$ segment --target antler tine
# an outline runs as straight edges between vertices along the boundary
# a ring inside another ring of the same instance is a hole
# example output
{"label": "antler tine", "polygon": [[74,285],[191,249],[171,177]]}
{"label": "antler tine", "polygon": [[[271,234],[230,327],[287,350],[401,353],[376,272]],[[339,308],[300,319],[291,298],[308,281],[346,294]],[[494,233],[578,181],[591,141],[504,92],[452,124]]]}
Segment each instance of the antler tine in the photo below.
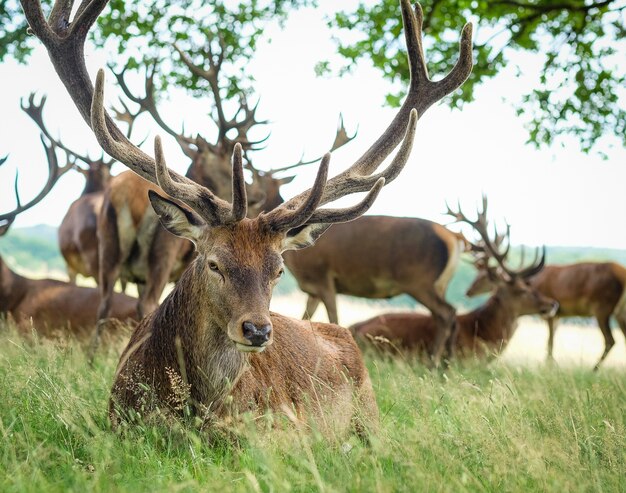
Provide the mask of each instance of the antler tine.
{"label": "antler tine", "polygon": [[[546,249],[545,245],[540,248],[536,248],[533,260],[531,264],[527,267],[522,267],[524,263],[524,254],[525,250],[523,246],[521,252],[522,258],[520,261],[520,267],[516,270],[511,270],[512,275],[524,279],[528,278],[533,276],[543,269],[545,265],[546,253]],[[541,249],[541,257],[539,253]]]}
{"label": "antler tine", "polygon": [[133,113],[123,99],[119,97],[119,103],[122,107],[121,110],[115,107],[111,108],[114,114],[114,117],[117,121],[121,121],[127,124],[128,128],[126,133],[126,137],[130,139],[132,135],[132,133],[137,117],[141,115],[145,110],[142,106],[139,106],[139,109]]}
{"label": "antler tine", "polygon": [[[128,86],[125,79],[126,67],[116,73],[111,66],[109,66],[124,94],[133,102],[139,105],[140,109],[133,115],[128,108],[120,98],[120,101],[126,111],[122,115],[121,120],[127,122],[129,117],[132,118],[126,138],[130,138],[130,134],[134,120],[137,117],[143,112],[148,112],[159,126],[166,132],[175,138],[184,151],[188,151],[189,145],[195,145],[195,139],[188,137],[184,135],[184,128],[181,133],[177,132],[165,123],[158,111],[154,93],[154,84],[153,79],[156,72],[157,62],[155,60],[151,67],[146,66],[146,72],[144,82],[145,95],[141,97],[134,95]],[[115,112],[120,116],[120,112]]]}
{"label": "antler tine", "polygon": [[[115,124],[111,123],[112,128],[116,129],[114,135],[110,130],[108,123],[110,119],[104,107],[104,70],[100,69],[97,75],[91,108],[91,127],[101,147],[110,155],[150,182],[158,184],[155,167],[155,160],[146,154],[126,138]],[[170,170],[170,175],[175,182],[185,184],[191,187],[204,188],[191,180]]]}
{"label": "antler tine", "polygon": [[539,259],[539,251],[538,247],[535,251],[535,256],[533,262],[529,267],[521,269],[517,271],[517,275],[523,279],[529,278],[535,275],[542,270],[545,265],[546,255],[546,248],[544,244],[541,249],[542,253]]}
{"label": "antler tine", "polygon": [[[381,173],[375,175],[352,178],[349,182],[345,183],[344,188],[347,194],[356,193],[366,191],[371,192],[373,188],[384,185],[386,182],[391,181],[400,173],[407,161],[411,151],[414,139],[417,117],[415,110],[412,110],[410,117],[409,122],[403,142],[400,148],[389,167]],[[304,196],[306,198],[301,202],[293,199],[285,203],[268,213],[268,221],[271,222],[285,214],[289,214],[289,210],[296,207],[300,211],[310,200],[312,195],[317,193],[316,186],[320,177],[319,171],[316,183],[312,189],[297,196],[297,198]],[[343,222],[341,218],[344,213],[348,216],[354,212],[354,208],[349,208],[344,210],[335,210],[329,215],[322,212],[320,216],[327,220],[331,217],[337,217],[337,222]],[[329,186],[333,186],[333,180],[328,180],[322,188],[322,195],[317,202],[317,208],[322,204],[327,193]],[[312,224],[308,217],[302,224],[305,222]],[[327,156],[325,156],[321,164],[322,167]],[[327,153],[328,159],[330,158],[330,153]],[[381,177],[384,181],[380,182]],[[313,212],[309,215],[314,216]]]}
{"label": "antler tine", "polygon": [[321,161],[314,184],[304,201],[294,211],[278,207],[271,211],[265,215],[266,221],[271,228],[278,231],[287,231],[302,225],[306,223],[315,212],[321,201],[326,183],[330,159],[330,152],[324,155]]}
{"label": "antler tine", "polygon": [[47,98],[46,94],[41,97],[38,105],[35,101],[36,96],[36,92],[31,92],[28,97],[27,103],[25,103],[24,98],[20,98],[20,107],[36,124],[49,141],[54,142],[55,146],[63,150],[68,155],[72,155],[77,159],[89,165],[91,161],[90,157],[78,153],[70,149],[62,143],[59,139],[55,139],[48,130],[43,119],[43,111]]}
{"label": "antler tine", "polygon": [[[52,139],[49,145],[45,142],[47,137],[42,134],[40,138],[45,150],[48,164],[48,178],[42,190],[31,200],[23,205],[19,192],[19,172],[16,173],[14,184],[14,190],[16,201],[16,208],[11,212],[0,214],[0,231],[4,231],[0,235],[5,233],[14,221],[18,214],[31,208],[40,202],[52,189],[61,176],[73,168],[73,164],[69,159],[66,165],[62,167],[59,166],[56,151],[58,147]],[[0,165],[4,162],[5,158]]]}
{"label": "antler tine", "polygon": [[[461,35],[459,59],[449,74],[442,80],[435,82],[429,80],[422,43],[422,13],[419,4],[413,12],[409,0],[401,0],[401,8],[411,76],[408,93],[403,104],[394,119],[383,133],[369,149],[346,170],[328,181],[321,205],[329,203],[353,191],[354,180],[371,175],[398,145],[402,140],[413,110],[421,117],[425,111],[437,101],[457,88],[468,78],[472,68],[472,23],[465,24]],[[305,192],[293,198],[287,207],[294,207],[292,201],[297,203],[303,200]],[[379,174],[386,177],[386,183],[390,183],[395,175],[386,171]],[[364,191],[372,186],[372,182],[367,182],[369,187],[359,190]]]}
{"label": "antler tine", "polygon": [[[344,123],[343,115],[340,112],[339,119],[339,125],[336,132],[335,138],[331,147],[328,152],[332,152],[347,144],[355,138],[358,132],[358,126],[357,128],[352,136],[348,136]],[[304,152],[298,162],[290,165],[279,168],[271,169],[267,173],[271,175],[305,165],[312,164],[319,161],[324,156],[319,156],[309,160],[304,161]]]}
{"label": "antler tine", "polygon": [[[209,190],[192,182],[175,182],[172,178],[173,173],[169,170],[165,161],[160,137],[158,135],[155,139],[155,168],[157,183],[163,191],[172,197],[188,205],[204,219],[213,226],[235,222],[230,204],[216,196]],[[241,189],[240,182],[244,181],[240,159],[234,158],[234,169],[238,174],[237,179],[233,173],[233,196],[239,200]],[[240,213],[241,207],[238,203],[235,208],[237,217]],[[245,201],[245,188],[242,196]]]}
{"label": "antler tine", "polygon": [[[453,216],[457,222],[463,222],[473,227],[474,229],[481,237],[482,245],[477,247],[477,252],[482,253],[487,257],[487,263],[489,258],[493,258],[505,273],[511,278],[515,277],[515,272],[506,266],[506,259],[510,250],[510,240],[508,239],[510,234],[510,228],[507,223],[507,232],[503,235],[498,234],[497,230],[494,229],[494,240],[490,239],[487,215],[488,203],[486,195],[482,196],[482,209],[477,209],[477,220],[470,220],[462,211],[459,202],[457,211],[453,211],[446,202],[447,214]],[[500,248],[506,238],[507,243],[503,252]]]}
{"label": "antler tine", "polygon": [[207,70],[194,64],[190,57],[174,42],[173,47],[178,53],[182,61],[195,76],[205,79],[208,82],[215,101],[215,108],[217,112],[218,140],[220,141],[225,138],[227,132],[230,128],[224,112],[218,79],[218,74],[221,67],[221,62],[215,63],[211,51],[208,57],[209,69]]}
{"label": "antler tine", "polygon": [[233,223],[240,221],[247,216],[247,202],[246,185],[243,173],[243,159],[242,155],[243,151],[240,143],[236,143],[233,152],[232,191],[232,210],[231,214]]}
{"label": "antler tine", "polygon": [[334,209],[317,209],[306,224],[330,224],[350,221],[359,217],[370,209],[385,184],[385,177],[380,177],[361,202],[358,203],[351,207]]}

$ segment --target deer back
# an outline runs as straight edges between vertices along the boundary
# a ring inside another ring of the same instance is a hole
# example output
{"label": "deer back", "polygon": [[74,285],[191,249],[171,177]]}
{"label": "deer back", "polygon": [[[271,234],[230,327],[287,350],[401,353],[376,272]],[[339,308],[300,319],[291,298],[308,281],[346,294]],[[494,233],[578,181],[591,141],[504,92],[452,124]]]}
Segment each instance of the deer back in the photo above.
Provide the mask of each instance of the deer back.
{"label": "deer back", "polygon": [[420,286],[431,287],[438,281],[446,286],[458,259],[459,242],[455,236],[441,225],[422,219],[385,216],[364,216],[353,221],[336,225],[329,229],[312,247],[302,250],[285,252],[284,256],[286,264],[304,290],[310,290],[309,285],[322,286],[327,282],[327,275],[333,275],[339,293],[372,298],[384,298],[404,293],[408,290],[418,290]]}

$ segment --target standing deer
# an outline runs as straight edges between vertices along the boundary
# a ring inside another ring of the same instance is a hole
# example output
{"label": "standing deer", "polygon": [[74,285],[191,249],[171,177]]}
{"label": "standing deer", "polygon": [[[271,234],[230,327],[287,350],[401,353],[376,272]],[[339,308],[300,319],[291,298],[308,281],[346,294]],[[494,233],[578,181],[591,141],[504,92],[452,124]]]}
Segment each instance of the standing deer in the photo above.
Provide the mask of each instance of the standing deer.
{"label": "standing deer", "polygon": [[[554,335],[559,318],[576,316],[595,317],[604,339],[604,350],[593,370],[597,370],[615,343],[610,326],[610,317],[614,316],[622,332],[626,338],[626,270],[623,266],[613,262],[582,262],[569,265],[548,265],[529,280],[534,289],[559,302],[559,310],[552,316],[545,317],[549,328],[548,349],[548,358],[553,359]],[[481,270],[467,292],[468,297],[491,291],[494,287],[489,277]]]}
{"label": "standing deer", "polygon": [[[156,187],[130,171],[114,177],[104,193],[102,212],[98,224],[99,255],[101,276],[99,284],[102,295],[99,311],[99,320],[108,317],[110,300],[116,279],[121,277],[139,285],[138,313],[141,317],[155,309],[167,282],[178,279],[195,254],[192,244],[184,239],[173,236],[160,226],[157,217],[148,202],[148,191]],[[165,123],[158,111],[154,94],[154,81],[156,65],[147,68],[144,83],[144,96],[135,96],[125,81],[125,70],[114,75],[126,96],[140,107],[138,113],[147,112],[169,134],[175,138],[183,151],[192,161],[185,176],[213,191],[219,198],[226,199],[232,196],[230,177],[230,158],[236,141],[241,142],[244,151],[255,150],[261,142],[251,141],[247,135],[251,128],[267,123],[256,119],[256,107],[250,108],[244,97],[232,118],[227,118],[222,102],[220,83],[220,70],[223,59],[222,53],[214,53],[209,49],[208,57],[209,71],[195,65],[180,49],[176,48],[183,61],[193,74],[208,80],[216,107],[214,122],[218,128],[218,137],[214,144],[199,135],[193,138],[178,133]],[[249,210],[249,215],[254,216],[265,210],[269,210],[282,201],[278,192],[279,187],[290,179],[275,178],[274,174],[309,162],[301,161],[293,166],[267,172],[260,172],[247,163],[255,178],[251,185],[246,184]],[[353,137],[348,137],[341,121],[332,150],[348,142]],[[228,137],[232,132],[236,133],[236,138]]]}
{"label": "standing deer", "polygon": [[462,237],[438,224],[424,219],[381,216],[365,216],[351,222],[339,224],[329,230],[313,247],[298,251],[284,252],[285,263],[296,279],[301,290],[308,294],[308,298],[304,318],[309,320],[322,300],[325,305],[330,323],[338,323],[336,299],[337,293],[369,298],[388,298],[405,293],[411,296],[430,310],[438,328],[431,356],[438,361],[447,340],[447,347],[450,358],[454,350],[455,310],[445,299],[445,293],[465,244]]}
{"label": "standing deer", "polygon": [[[96,324],[96,309],[99,297],[98,289],[93,288],[79,287],[66,282],[50,279],[31,279],[21,276],[10,269],[0,257],[0,314],[11,317],[22,332],[29,332],[34,327],[40,335],[49,336],[59,331],[79,336],[91,334]],[[17,204],[16,209],[11,212],[0,214],[0,237],[6,233],[18,214],[38,204],[50,191],[60,177],[74,167],[74,162],[69,160],[65,166],[60,167],[56,155],[57,144],[51,140],[49,145],[42,134],[42,139],[48,159],[48,178],[41,192],[32,200],[25,204],[21,202],[16,181],[15,189]],[[117,293],[112,302],[111,316],[121,321],[136,320],[135,309],[136,299]]]}
{"label": "standing deer", "polygon": [[[269,312],[272,288],[282,272],[282,251],[309,246],[334,223],[355,219],[369,209],[383,185],[396,178],[409,157],[417,120],[431,105],[461,85],[471,73],[471,24],[465,26],[461,39],[461,54],[452,72],[438,83],[428,78],[421,40],[422,11],[418,4],[414,12],[408,0],[400,1],[411,70],[411,82],[404,104],[383,134],[352,166],[328,180],[329,153],[322,159],[313,187],[256,218],[247,218],[247,202],[242,159],[242,145],[235,144],[232,165],[232,202],[227,202],[203,186],[166,168],[159,137],[155,141],[155,160],[127,140],[104,110],[104,71],[99,72],[93,89],[83,60],[83,44],[87,33],[108,1],[85,2],[71,22],[72,2],[57,0],[47,22],[37,0],[21,0],[32,32],[44,43],[60,77],[105,151],[160,189],[149,193],[150,201],[164,228],[193,242],[198,253],[163,303],[140,322],[121,358],[112,391],[109,414],[114,425],[132,409],[148,415],[157,408],[177,410],[176,388],[181,381],[189,394],[188,404],[195,413],[208,409],[219,414],[234,410],[268,408],[274,411],[293,409],[298,416],[310,409],[312,416],[320,416],[316,409],[332,409],[332,419],[337,428],[346,428],[358,407],[373,421],[378,413],[369,377],[361,356],[348,331],[336,325],[306,322]],[[344,196],[359,192],[368,192],[359,204],[346,208],[319,208]],[[389,166],[376,174],[382,162],[399,145],[399,150]]]}
{"label": "standing deer", "polygon": [[[545,262],[545,248],[540,260],[536,257],[532,265],[516,270],[509,267],[506,262],[509,248],[501,249],[501,239],[496,235],[495,241],[489,238],[487,223],[487,203],[484,199],[482,212],[479,211],[477,220],[471,221],[461,211],[453,212],[449,209],[449,213],[459,221],[470,224],[479,234],[483,243],[481,258],[477,260],[483,267],[495,287],[495,292],[484,305],[470,312],[457,317],[458,334],[455,344],[457,353],[461,356],[493,357],[501,353],[506,347],[513,336],[517,326],[517,320],[521,315],[538,314],[546,315],[555,313],[558,308],[558,303],[542,294],[528,283],[528,279],[542,270]],[[432,316],[414,313],[389,313],[352,325],[351,329],[357,337],[367,337],[372,340],[383,338],[403,348],[423,353],[430,354],[436,342],[437,324]],[[497,268],[489,265],[490,258],[496,262]]]}

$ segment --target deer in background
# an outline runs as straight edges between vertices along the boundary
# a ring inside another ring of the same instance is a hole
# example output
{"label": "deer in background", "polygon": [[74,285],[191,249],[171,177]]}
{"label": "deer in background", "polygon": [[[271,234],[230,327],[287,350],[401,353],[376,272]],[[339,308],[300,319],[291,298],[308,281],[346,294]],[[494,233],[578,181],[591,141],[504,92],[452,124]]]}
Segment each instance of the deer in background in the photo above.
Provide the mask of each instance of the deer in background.
{"label": "deer in background", "polygon": [[[596,371],[609,353],[615,342],[610,326],[610,317],[614,316],[622,332],[626,338],[626,268],[614,262],[581,262],[569,265],[548,265],[529,280],[530,284],[540,293],[559,301],[559,310],[552,316],[545,317],[549,328],[548,349],[548,358],[553,359],[554,335],[559,318],[576,316],[585,317],[595,317],[604,339],[604,350],[594,368]],[[478,274],[467,292],[468,297],[492,291],[494,287],[487,273],[480,269]]]}
{"label": "deer in background", "polygon": [[445,292],[458,264],[459,255],[465,248],[465,241],[458,233],[454,233],[439,224],[424,219],[382,216],[365,216],[350,222],[336,225],[321,237],[313,247],[302,250],[285,252],[284,258],[287,266],[296,279],[301,290],[308,294],[304,319],[310,319],[321,301],[325,304],[330,323],[338,323],[336,299],[338,293],[367,298],[388,298],[405,293],[424,305],[431,311],[437,327],[436,340],[431,347],[433,361],[439,361],[445,346],[449,357],[453,357],[455,332],[455,308],[445,300]]}
{"label": "deer in background", "polygon": [[[190,242],[170,234],[160,225],[148,201],[148,190],[156,190],[155,186],[128,170],[112,179],[104,193],[102,212],[98,225],[101,300],[98,319],[105,319],[109,312],[109,305],[115,282],[118,277],[137,283],[139,288],[138,315],[143,316],[154,310],[167,283],[178,279],[193,257],[193,249]],[[266,124],[256,118],[257,106],[250,108],[244,97],[231,118],[227,117],[223,104],[220,83],[220,71],[223,60],[221,46],[213,47],[209,41],[207,59],[210,68],[206,70],[194,64],[180,49],[175,48],[191,72],[208,81],[215,104],[214,121],[219,131],[215,144],[199,135],[193,138],[177,132],[167,125],[157,110],[154,91],[155,64],[147,68],[144,83],[144,96],[135,95],[125,82],[125,70],[115,74],[118,83],[127,97],[139,106],[138,114],[146,111],[160,127],[176,139],[182,150],[192,161],[185,176],[211,190],[221,199],[229,199],[232,195],[230,176],[230,158],[236,141],[241,142],[244,152],[256,150],[263,141],[255,142],[248,139],[248,132],[256,126]],[[275,174],[316,161],[303,161],[284,168],[262,172],[255,169],[248,160],[248,166],[255,178],[251,184],[246,184],[249,216],[254,216],[264,210],[270,210],[282,201],[278,189],[290,178],[276,178]],[[350,141],[341,122],[333,146],[333,150]],[[233,132],[237,136],[229,137]]]}
{"label": "deer in background", "polygon": [[[59,248],[67,266],[68,275],[71,283],[75,285],[77,273],[98,280],[98,260],[97,221],[102,203],[103,190],[111,178],[111,166],[115,161],[102,158],[95,160],[71,150],[58,139],[54,139],[45,125],[43,118],[43,110],[47,98],[43,96],[38,105],[35,101],[35,94],[31,93],[27,102],[21,101],[21,108],[39,127],[43,135],[58,148],[63,150],[73,162],[73,169],[85,177],[85,186],[79,198],[71,204],[58,229]],[[79,162],[85,163],[86,168],[80,167]]]}
{"label": "deer in background", "polygon": [[[330,409],[334,427],[345,430],[359,408],[374,422],[377,409],[369,377],[358,348],[347,330],[332,324],[309,323],[269,312],[272,288],[282,271],[281,251],[309,246],[334,223],[355,219],[370,207],[384,185],[397,177],[407,160],[412,146],[417,117],[442,97],[459,87],[472,72],[471,25],[466,25],[461,36],[461,55],[449,75],[435,83],[428,78],[421,40],[422,12],[418,4],[414,12],[408,0],[402,0],[401,7],[411,71],[411,83],[404,103],[384,133],[355,163],[331,179],[327,177],[330,154],[322,160],[313,186],[274,209],[251,219],[247,217],[247,202],[242,160],[242,146],[235,144],[232,167],[232,203],[223,200],[206,188],[166,168],[159,138],[155,142],[155,160],[130,143],[107,115],[103,105],[104,71],[99,71],[93,91],[83,58],[83,43],[88,31],[107,2],[103,0],[80,10],[71,22],[72,2],[57,1],[47,22],[38,1],[22,2],[31,30],[44,43],[59,75],[105,151],[163,191],[150,191],[150,201],[162,224],[173,233],[194,242],[198,253],[163,303],[140,322],[120,360],[112,390],[110,414],[114,427],[128,411],[136,410],[147,416],[158,407],[179,414],[172,375],[184,383],[189,395],[184,398],[193,412],[228,413],[229,409],[282,411],[290,408],[298,416],[311,412],[312,417],[320,416],[317,409]],[[319,208],[344,196],[359,192],[368,192],[361,202],[349,208]],[[399,145],[399,150],[389,166],[377,173],[384,159]]]}
{"label": "deer in background", "polygon": [[[0,256],[0,314],[12,318],[20,331],[28,333],[34,328],[39,335],[50,336],[58,333],[85,336],[92,333],[96,325],[96,310],[99,298],[98,290],[94,288],[78,287],[73,284],[53,279],[30,279],[20,275],[10,269]],[[36,197],[23,205],[18,192],[17,177],[15,188],[17,207],[11,212],[0,214],[0,236],[6,234],[18,214],[38,204],[50,191],[60,177],[75,167],[75,163],[69,159],[65,166],[59,166],[56,154],[57,145],[54,140],[46,144],[46,139],[42,134],[42,140],[48,159],[48,178],[43,188]],[[136,299],[122,294],[116,294],[112,302],[111,317],[124,322],[136,319]]]}
{"label": "deer in background", "polygon": [[[461,356],[495,357],[504,350],[513,336],[517,326],[517,319],[521,316],[531,314],[549,315],[555,313],[558,308],[558,302],[542,294],[528,283],[529,279],[543,269],[545,261],[545,248],[540,258],[536,255],[533,263],[529,266],[515,270],[507,265],[510,241],[503,250],[502,245],[504,239],[508,240],[508,233],[503,236],[497,234],[495,239],[489,238],[487,219],[487,200],[483,197],[483,209],[479,212],[475,221],[470,220],[459,210],[455,212],[448,208],[448,213],[458,221],[471,225],[481,237],[482,245],[474,245],[473,251],[477,262],[489,277],[495,289],[494,293],[484,305],[470,312],[457,317],[458,334],[455,342],[457,354]],[[438,329],[434,318],[425,314],[411,313],[388,313],[353,325],[351,329],[356,336],[374,341],[389,341],[398,347],[426,354],[430,354],[435,343]],[[494,260],[496,265],[489,265],[490,260]]]}

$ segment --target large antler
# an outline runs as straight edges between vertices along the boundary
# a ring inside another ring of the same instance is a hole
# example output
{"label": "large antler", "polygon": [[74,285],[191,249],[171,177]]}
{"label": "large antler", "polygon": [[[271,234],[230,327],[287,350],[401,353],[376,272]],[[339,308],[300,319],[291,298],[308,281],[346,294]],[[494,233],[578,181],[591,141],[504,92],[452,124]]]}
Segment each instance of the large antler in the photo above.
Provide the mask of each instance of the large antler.
{"label": "large antler", "polygon": [[[50,144],[46,144],[46,138],[42,133],[41,140],[45,150],[48,164],[48,178],[42,190],[31,200],[23,205],[20,197],[18,184],[19,182],[19,175],[16,171],[14,186],[17,207],[12,211],[6,213],[0,214],[0,236],[4,235],[19,214],[31,208],[40,202],[52,189],[60,177],[73,168],[75,163],[68,156],[67,163],[60,168],[56,152],[58,147],[55,141],[50,140]],[[7,156],[0,161],[1,166],[6,160]]]}
{"label": "large antler", "polygon": [[[387,129],[365,154],[344,172],[327,181],[325,179],[328,159],[322,161],[314,187],[302,193],[266,215],[268,224],[282,229],[298,224],[341,221],[353,216],[371,203],[384,183],[392,181],[404,166],[411,150],[418,113],[422,114],[434,103],[461,85],[470,74],[472,65],[471,46],[472,27],[470,23],[463,28],[459,60],[450,73],[441,81],[433,82],[428,76],[421,40],[422,12],[419,5],[412,11],[409,0],[400,0],[410,63],[411,79],[408,95],[397,115]],[[87,33],[106,4],[108,0],[83,0],[74,18],[70,23],[73,2],[69,0],[56,0],[48,21],[44,17],[39,0],[21,0],[30,27],[46,46],[55,68],[85,120],[89,123],[103,149],[109,154],[152,183],[161,183],[166,192],[188,204],[212,224],[234,220],[245,206],[238,202],[246,197],[240,185],[243,180],[236,149],[233,161],[233,206],[217,197],[207,189],[176,173],[167,170],[162,159],[157,163],[129,141],[106,113],[103,102],[104,71],[99,71],[94,91],[87,73],[83,56],[84,43]],[[316,211],[317,207],[349,194],[369,190],[368,196],[359,204],[351,208]],[[215,96],[219,99],[219,87],[213,87],[217,69],[221,63],[222,50],[217,56],[209,56],[210,66],[205,75]],[[382,162],[402,141],[403,145],[389,167],[377,174],[373,174]],[[229,125],[216,99],[219,120],[224,130]],[[202,70],[181,53],[190,70]],[[156,145],[158,154],[161,146],[157,141]]]}
{"label": "large antler", "polygon": [[49,131],[46,126],[43,119],[43,112],[47,97],[45,95],[41,97],[39,103],[35,102],[36,94],[32,91],[26,101],[23,97],[20,101],[21,109],[36,123],[43,135],[57,147],[61,149],[70,157],[78,161],[81,161],[88,165],[92,161],[90,157],[85,155],[80,154],[70,149],[59,140],[54,138]]}
{"label": "large antler", "polygon": [[[401,7],[410,68],[410,78],[409,91],[403,104],[393,121],[378,139],[352,166],[328,181],[319,202],[321,206],[346,195],[371,190],[381,177],[388,183],[395,179],[407,161],[411,148],[416,120],[433,104],[460,86],[471,73],[472,63],[471,45],[472,27],[471,23],[466,24],[462,32],[460,46],[460,57],[450,73],[440,81],[434,82],[429,79],[422,43],[422,34],[423,12],[419,4],[412,10],[409,0],[401,0]],[[288,210],[296,208],[312,192],[308,190],[293,198],[268,214],[271,220]],[[377,174],[373,174],[384,160],[388,157],[402,140],[403,146],[389,167]],[[335,210],[332,215],[324,213],[324,218],[334,218],[341,221],[341,210]],[[310,218],[307,222],[311,223],[318,219],[319,215]]]}
{"label": "large antler", "polygon": [[[511,248],[510,235],[510,225],[506,223],[506,233],[499,233],[495,227],[493,241],[488,232],[489,227],[487,216],[488,198],[483,194],[482,201],[482,210],[477,210],[477,220],[471,220],[463,213],[459,203],[456,211],[452,210],[448,204],[446,213],[454,218],[456,222],[462,222],[472,226],[481,238],[480,244],[474,246],[477,259],[476,264],[478,268],[490,270],[489,259],[493,257],[501,271],[505,273],[509,280],[517,278],[527,278],[533,276],[544,267],[546,254],[545,245],[541,250],[541,256],[539,256],[539,249],[536,249],[533,262],[529,266],[514,269],[507,265],[507,259]],[[522,246],[520,265],[524,264],[524,250]]]}

